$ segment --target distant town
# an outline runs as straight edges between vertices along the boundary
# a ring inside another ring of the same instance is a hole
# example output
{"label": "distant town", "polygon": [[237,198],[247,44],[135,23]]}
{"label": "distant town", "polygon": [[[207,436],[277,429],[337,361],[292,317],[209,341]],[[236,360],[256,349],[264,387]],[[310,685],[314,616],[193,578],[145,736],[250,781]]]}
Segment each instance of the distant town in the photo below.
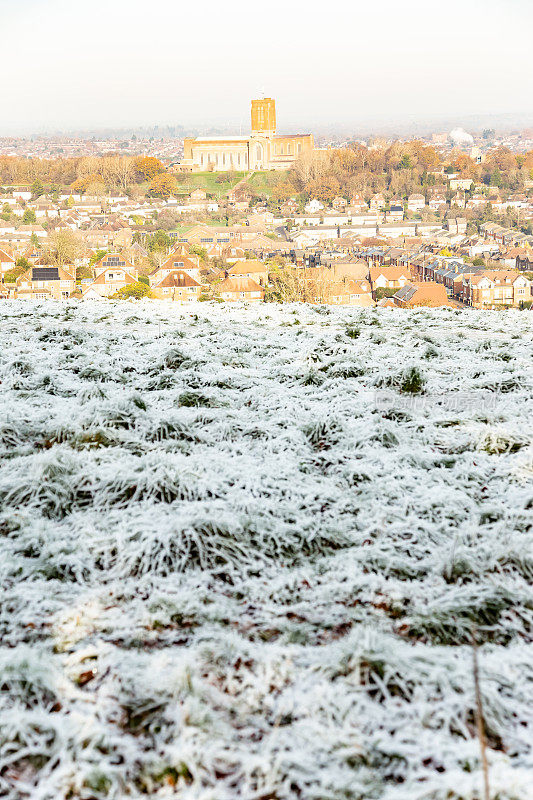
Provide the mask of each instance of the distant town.
{"label": "distant town", "polygon": [[375,137],[337,143],[316,141],[310,133],[282,134],[277,129],[275,102],[271,97],[252,101],[250,134],[180,137],[168,131],[164,135],[124,139],[45,137],[0,139],[0,298],[45,299],[143,298],[187,304],[207,300],[226,302],[302,302],[361,307],[448,306],[458,308],[531,308],[533,304],[533,130],[499,134],[496,130],[436,132],[424,139],[390,140]]}

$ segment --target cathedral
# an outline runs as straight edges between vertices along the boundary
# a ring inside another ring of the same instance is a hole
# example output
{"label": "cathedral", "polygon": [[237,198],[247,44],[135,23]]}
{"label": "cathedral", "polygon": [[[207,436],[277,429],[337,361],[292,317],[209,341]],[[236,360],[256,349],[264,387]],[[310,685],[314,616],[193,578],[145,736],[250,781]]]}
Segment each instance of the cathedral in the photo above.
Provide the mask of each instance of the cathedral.
{"label": "cathedral", "polygon": [[181,171],[199,172],[212,171],[285,170],[290,168],[296,159],[303,153],[312,151],[314,147],[312,134],[283,135],[276,132],[276,120],[275,101],[271,98],[253,99],[251,105],[251,135],[184,138],[184,156],[178,167]]}

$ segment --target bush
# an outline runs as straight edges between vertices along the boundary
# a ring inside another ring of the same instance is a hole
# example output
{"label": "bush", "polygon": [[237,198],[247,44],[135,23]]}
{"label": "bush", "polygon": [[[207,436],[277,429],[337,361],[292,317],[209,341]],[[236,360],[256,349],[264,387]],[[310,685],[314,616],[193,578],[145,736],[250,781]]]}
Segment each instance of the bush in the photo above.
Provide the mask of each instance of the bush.
{"label": "bush", "polygon": [[424,387],[425,381],[419,370],[415,366],[411,367],[405,372],[399,385],[400,391],[404,393],[416,394],[422,392]]}
{"label": "bush", "polygon": [[377,288],[375,291],[375,299],[378,301],[384,298],[392,298],[397,291],[397,289],[393,288]]}
{"label": "bush", "polygon": [[153,297],[150,288],[146,284],[136,280],[136,282],[123,287],[117,291],[113,297],[119,299],[141,299],[147,297]]}

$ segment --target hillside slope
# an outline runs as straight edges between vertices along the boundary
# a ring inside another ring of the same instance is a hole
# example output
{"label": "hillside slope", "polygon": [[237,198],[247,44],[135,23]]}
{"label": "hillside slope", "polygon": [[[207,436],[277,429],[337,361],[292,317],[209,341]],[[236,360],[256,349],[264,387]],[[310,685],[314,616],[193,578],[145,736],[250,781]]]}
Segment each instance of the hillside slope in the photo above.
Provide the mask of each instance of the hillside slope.
{"label": "hillside slope", "polygon": [[526,313],[360,310],[265,305],[247,308],[201,304],[192,311],[151,303],[37,304],[15,301],[2,303],[0,458],[0,632],[0,795],[10,798],[67,798],[178,797],[190,799],[440,800],[479,797],[482,786],[472,670],[472,636],[478,643],[492,794],[503,800],[527,800],[532,778],[532,650],[532,317]]}

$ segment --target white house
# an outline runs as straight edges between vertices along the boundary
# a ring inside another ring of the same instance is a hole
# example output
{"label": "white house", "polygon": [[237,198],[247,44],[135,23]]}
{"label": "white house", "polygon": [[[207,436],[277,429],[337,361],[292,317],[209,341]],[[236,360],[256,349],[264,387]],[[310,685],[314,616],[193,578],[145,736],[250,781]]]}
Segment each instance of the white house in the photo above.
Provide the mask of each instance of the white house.
{"label": "white house", "polygon": [[324,206],[319,200],[315,199],[311,199],[305,206],[305,211],[310,214],[317,213],[322,210]]}

